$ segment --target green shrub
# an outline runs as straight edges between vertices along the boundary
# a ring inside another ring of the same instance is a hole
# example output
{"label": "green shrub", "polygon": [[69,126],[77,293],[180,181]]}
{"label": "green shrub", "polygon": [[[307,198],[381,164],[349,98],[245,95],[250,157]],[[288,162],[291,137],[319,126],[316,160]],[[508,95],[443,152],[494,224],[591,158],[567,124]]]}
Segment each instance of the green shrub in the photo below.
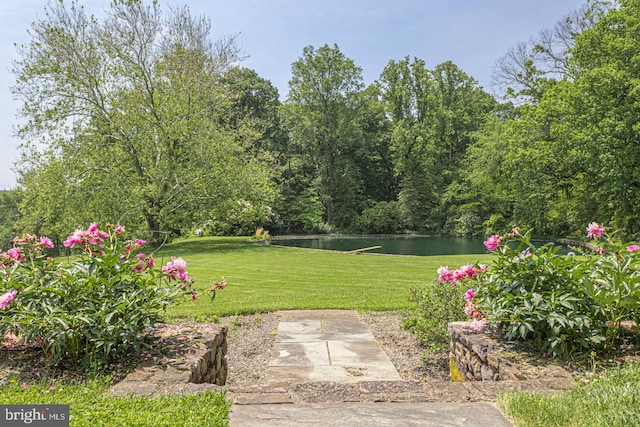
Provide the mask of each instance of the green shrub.
{"label": "green shrub", "polygon": [[14,247],[6,252],[0,252],[0,293],[0,334],[12,344],[39,346],[54,363],[81,365],[87,369],[102,368],[117,359],[140,351],[147,329],[163,319],[167,307],[186,296],[195,297],[191,279],[185,271],[186,263],[182,258],[174,258],[159,270],[155,268],[153,256],[140,253],[146,242],[142,240],[127,240],[122,226],[107,226],[108,232],[99,229],[96,222],[86,230],[78,230],[65,241],[64,246],[81,248],[82,252],[68,262],[60,262],[47,256],[45,252],[54,246],[48,238],[28,235],[14,239]]}
{"label": "green shrub", "polygon": [[462,304],[465,288],[447,283],[430,283],[425,286],[412,286],[410,290],[412,295],[411,300],[418,305],[403,320],[403,327],[413,333],[422,344],[434,351],[442,351],[449,347],[448,323],[467,319]]}
{"label": "green shrub", "polygon": [[405,227],[400,209],[397,202],[389,201],[390,202],[381,201],[368,208],[364,209],[362,213],[358,218],[356,222],[356,228],[358,232],[369,234],[393,234],[402,232]]}

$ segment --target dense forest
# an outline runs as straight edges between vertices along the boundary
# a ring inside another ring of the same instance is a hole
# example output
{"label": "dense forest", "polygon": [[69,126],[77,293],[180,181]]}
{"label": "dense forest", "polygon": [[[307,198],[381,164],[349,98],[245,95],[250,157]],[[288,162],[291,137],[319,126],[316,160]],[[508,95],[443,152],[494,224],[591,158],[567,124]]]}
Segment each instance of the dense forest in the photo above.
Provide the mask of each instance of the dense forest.
{"label": "dense forest", "polygon": [[131,229],[146,230],[154,240],[197,234],[247,234],[262,226],[273,234],[332,232],[369,233],[435,233],[462,236],[486,235],[507,230],[515,223],[531,229],[540,237],[583,235],[586,225],[593,220],[617,229],[621,237],[638,239],[640,225],[640,0],[619,0],[613,3],[590,2],[555,25],[515,45],[496,61],[494,81],[502,95],[496,99],[452,61],[428,69],[423,58],[391,59],[375,82],[365,86],[361,69],[335,45],[307,46],[292,67],[288,93],[283,103],[275,86],[251,69],[243,68],[235,38],[212,40],[208,20],[179,8],[166,15],[157,3],[115,2],[104,20],[91,19],[77,4],[52,3],[30,31],[32,41],[19,47],[14,94],[23,101],[22,152],[17,189],[0,192],[0,239],[4,248],[12,235],[25,232],[61,237],[79,226],[95,221],[121,221]]}

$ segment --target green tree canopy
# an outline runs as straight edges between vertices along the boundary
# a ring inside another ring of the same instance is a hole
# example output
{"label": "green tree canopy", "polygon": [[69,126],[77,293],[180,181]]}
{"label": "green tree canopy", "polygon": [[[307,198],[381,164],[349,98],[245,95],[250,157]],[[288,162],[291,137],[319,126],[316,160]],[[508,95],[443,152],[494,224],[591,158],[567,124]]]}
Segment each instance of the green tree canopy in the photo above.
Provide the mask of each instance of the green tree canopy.
{"label": "green tree canopy", "polygon": [[[19,49],[21,57],[14,66],[17,80],[13,93],[23,101],[22,113],[27,120],[18,132],[24,141],[21,185],[25,187],[23,228],[59,232],[54,224],[79,225],[90,220],[126,219],[127,223],[142,224],[157,241],[163,233],[177,234],[212,218],[225,218],[238,200],[245,200],[253,207],[271,204],[275,193],[271,178],[273,173],[268,156],[256,156],[244,148],[260,136],[240,126],[226,126],[232,107],[231,97],[221,80],[240,58],[233,38],[212,40],[207,18],[191,16],[187,8],[174,9],[166,16],[157,3],[147,4],[142,1],[115,1],[105,13],[104,19],[88,16],[78,3],[54,2],[45,7],[44,17],[35,21],[30,31],[31,40]],[[56,199],[55,205],[47,205],[44,200]]]}

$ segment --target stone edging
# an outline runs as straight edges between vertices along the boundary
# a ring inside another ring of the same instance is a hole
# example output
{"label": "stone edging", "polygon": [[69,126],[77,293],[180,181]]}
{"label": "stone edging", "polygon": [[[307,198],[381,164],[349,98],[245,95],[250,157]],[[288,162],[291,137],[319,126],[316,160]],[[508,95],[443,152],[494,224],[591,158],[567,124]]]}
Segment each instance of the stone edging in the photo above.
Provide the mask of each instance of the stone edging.
{"label": "stone edging", "polygon": [[451,377],[453,381],[498,381],[502,382],[506,380],[515,381],[543,379],[548,380],[559,379],[573,382],[571,374],[564,369],[548,360],[543,363],[533,355],[529,355],[516,349],[512,349],[513,345],[498,339],[495,334],[474,332],[469,329],[467,322],[453,322],[448,325],[450,337],[450,361]]}
{"label": "stone edging", "polygon": [[185,325],[160,325],[154,332],[159,346],[158,355],[148,357],[120,382],[109,389],[110,395],[160,395],[170,393],[183,393],[190,394],[215,389],[220,389],[225,384],[228,370],[226,358],[227,348],[227,327],[215,324],[189,324]]}
{"label": "stone edging", "polygon": [[551,392],[572,389],[576,384],[572,378],[549,378],[545,379],[518,381],[451,382],[439,381],[367,381],[355,383],[315,382],[292,384],[271,384],[240,386],[231,386],[227,392],[233,403],[240,405],[286,403],[368,402],[471,402],[494,401],[500,392],[519,391],[538,391]]}

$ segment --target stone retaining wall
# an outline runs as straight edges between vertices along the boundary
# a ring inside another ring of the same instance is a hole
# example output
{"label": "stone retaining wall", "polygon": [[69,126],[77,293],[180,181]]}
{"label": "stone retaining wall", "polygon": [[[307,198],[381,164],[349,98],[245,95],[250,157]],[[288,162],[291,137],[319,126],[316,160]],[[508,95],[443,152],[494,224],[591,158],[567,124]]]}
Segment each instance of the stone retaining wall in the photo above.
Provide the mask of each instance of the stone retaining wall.
{"label": "stone retaining wall", "polygon": [[570,373],[552,361],[546,360],[541,364],[537,355],[528,353],[522,349],[514,349],[515,345],[501,340],[496,334],[488,333],[479,333],[471,331],[466,322],[453,322],[448,325],[450,337],[450,369],[452,381],[515,381],[538,379],[542,378],[555,379],[561,382],[573,381]]}
{"label": "stone retaining wall", "polygon": [[192,393],[204,391],[225,385],[228,370],[226,358],[227,348],[227,328],[216,324],[193,324],[189,325],[163,325],[156,330],[157,348],[122,381],[110,389],[110,395],[160,395],[168,393]]}

